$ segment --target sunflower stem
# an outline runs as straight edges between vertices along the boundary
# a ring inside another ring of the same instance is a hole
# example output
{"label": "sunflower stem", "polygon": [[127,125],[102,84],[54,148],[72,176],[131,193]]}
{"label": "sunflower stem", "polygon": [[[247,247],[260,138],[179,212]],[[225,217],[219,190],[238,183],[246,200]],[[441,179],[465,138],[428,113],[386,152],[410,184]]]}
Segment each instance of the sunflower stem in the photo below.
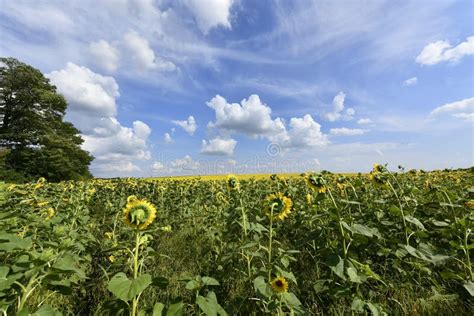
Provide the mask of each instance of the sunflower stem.
{"label": "sunflower stem", "polygon": [[342,221],[339,209],[332,194],[330,189],[328,187],[327,190],[335,208],[338,218],[338,222],[341,235],[343,243],[343,249],[344,259],[346,259],[348,250],[346,243],[344,231],[342,225]]}
{"label": "sunflower stem", "polygon": [[[135,280],[138,276],[139,266],[139,259],[138,261],[139,254],[140,238],[140,234],[138,230],[136,233],[136,243],[134,255],[134,259],[133,274]],[[132,307],[131,316],[135,316],[137,312],[138,300],[139,300],[138,296],[137,296],[133,298],[132,303]]]}
{"label": "sunflower stem", "polygon": [[273,213],[275,204],[274,202],[271,206],[270,211],[270,217],[269,236],[268,256],[268,262],[269,266],[268,273],[268,277],[269,283],[271,279],[272,265],[272,248],[273,228]]}

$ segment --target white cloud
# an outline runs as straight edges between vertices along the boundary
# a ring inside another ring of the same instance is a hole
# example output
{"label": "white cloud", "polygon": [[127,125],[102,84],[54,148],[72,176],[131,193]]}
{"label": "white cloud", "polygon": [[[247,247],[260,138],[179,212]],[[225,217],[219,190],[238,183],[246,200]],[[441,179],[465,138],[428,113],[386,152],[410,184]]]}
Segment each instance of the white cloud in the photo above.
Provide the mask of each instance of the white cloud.
{"label": "white cloud", "polygon": [[189,116],[187,119],[182,121],[174,120],[172,122],[177,125],[184,129],[188,134],[192,136],[194,134],[198,127],[196,122],[193,116]]}
{"label": "white cloud", "polygon": [[474,112],[472,113],[458,113],[452,114],[454,117],[463,119],[464,120],[470,122],[474,122]]}
{"label": "white cloud", "polygon": [[252,95],[247,99],[243,99],[240,104],[236,103],[227,103],[226,99],[219,95],[218,94],[206,104],[215,111],[216,121],[208,124],[209,127],[214,127],[230,133],[240,133],[253,137],[269,135],[283,131],[284,127],[282,120],[278,118],[274,120],[271,117],[271,108],[262,103],[258,95]]}
{"label": "white cloud", "polygon": [[225,139],[218,137],[208,141],[202,140],[201,154],[214,155],[232,155],[234,151],[235,147],[237,143],[234,139],[228,138],[230,139]]}
{"label": "white cloud", "polygon": [[403,84],[405,86],[412,86],[417,84],[418,80],[418,78],[417,77],[414,77],[410,78],[404,81]]}
{"label": "white cloud", "polygon": [[442,40],[431,43],[424,47],[422,51],[416,58],[416,62],[423,65],[434,65],[444,61],[449,62],[456,63],[465,56],[474,55],[474,36],[470,36],[463,42],[454,47],[452,47],[448,41],[444,41]]}
{"label": "white cloud", "polygon": [[157,58],[147,39],[143,37],[135,31],[128,31],[124,36],[123,42],[125,47],[128,49],[131,54],[131,58],[133,62],[140,71],[148,70],[171,71],[177,69],[174,63]]}
{"label": "white cloud", "polygon": [[108,72],[114,72],[117,70],[120,57],[119,52],[113,45],[104,40],[99,41],[90,43],[89,46],[89,51],[92,56],[94,63],[100,67],[104,70]]}
{"label": "white cloud", "polygon": [[165,167],[161,162],[157,161],[153,162],[151,166],[151,170],[154,172],[158,172],[164,169]]}
{"label": "white cloud", "polygon": [[327,137],[321,131],[321,125],[314,121],[311,115],[307,114],[302,118],[290,118],[289,128],[274,136],[270,137],[270,140],[277,143],[283,148],[299,148],[319,146],[323,146],[329,143]]}
{"label": "white cloud", "polygon": [[258,95],[252,95],[247,99],[242,100],[241,104],[233,103],[229,103],[222,97],[218,95],[206,104],[215,110],[216,118],[216,122],[209,122],[208,126],[211,128],[217,128],[223,135],[238,134],[243,134],[254,138],[259,137],[265,138],[283,148],[301,148],[305,147],[322,146],[328,143],[327,137],[321,131],[321,125],[314,121],[311,115],[307,114],[301,118],[294,117],[290,119],[288,129],[285,125],[284,121],[280,118],[273,119],[271,116],[272,109],[262,102]]}
{"label": "white cloud", "polygon": [[184,0],[185,5],[189,8],[194,15],[199,28],[205,35],[214,27],[221,26],[229,29],[231,28],[230,17],[230,10],[232,5],[234,1],[232,0]]}
{"label": "white cloud", "polygon": [[173,140],[170,134],[169,133],[165,133],[164,136],[164,142],[167,144],[169,144],[173,142]]}
{"label": "white cloud", "polygon": [[367,132],[367,130],[361,129],[353,129],[342,127],[344,128],[332,128],[330,129],[330,133],[331,135],[340,136],[352,136],[361,135]]}
{"label": "white cloud", "polygon": [[362,118],[358,120],[357,123],[361,125],[364,125],[373,123],[373,121],[369,118]]}
{"label": "white cloud", "polygon": [[341,91],[334,97],[332,105],[333,105],[333,108],[331,112],[328,112],[322,115],[322,117],[331,122],[336,121],[341,119],[346,120],[350,120],[352,119],[354,114],[355,114],[355,110],[352,108],[348,108],[345,113],[344,115],[343,111],[345,106],[344,104],[346,96],[344,92]]}
{"label": "white cloud", "polygon": [[445,104],[436,108],[432,111],[431,110],[431,115],[437,115],[445,113],[454,112],[459,112],[469,110],[474,110],[474,97],[472,98],[465,99],[458,101],[454,102]]}
{"label": "white cloud", "polygon": [[66,119],[70,121],[81,130],[82,137],[84,141],[82,147],[96,157],[91,166],[94,173],[101,176],[106,176],[138,172],[140,168],[136,165],[136,161],[151,159],[151,154],[148,148],[147,141],[151,131],[150,127],[142,121],[134,121],[131,128],[122,126],[116,118],[117,108],[116,99],[119,95],[119,87],[113,77],[103,76],[88,69],[69,62],[64,69],[52,72],[46,75],[57,88],[60,93],[64,95],[69,104],[67,111]]}
{"label": "white cloud", "polygon": [[116,105],[115,100],[119,95],[119,87],[114,78],[107,76],[103,76],[93,72],[88,68],[71,63],[67,63],[66,67],[61,70],[52,72],[46,75],[51,81],[65,97],[70,104],[68,111],[85,113],[86,115],[109,116],[116,116]]}

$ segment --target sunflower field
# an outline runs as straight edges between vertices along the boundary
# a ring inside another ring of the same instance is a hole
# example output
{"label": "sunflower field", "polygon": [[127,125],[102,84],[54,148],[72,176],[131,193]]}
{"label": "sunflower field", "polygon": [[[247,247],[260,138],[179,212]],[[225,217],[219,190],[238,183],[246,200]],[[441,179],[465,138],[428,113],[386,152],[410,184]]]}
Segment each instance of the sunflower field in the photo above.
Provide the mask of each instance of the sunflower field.
{"label": "sunflower field", "polygon": [[198,177],[178,179],[97,179],[81,182],[47,183],[43,178],[35,183],[19,185],[0,184],[0,315],[348,315],[471,315],[474,308],[474,169],[425,172],[418,170],[391,172],[384,165],[375,165],[370,174],[342,175],[328,172],[304,174],[292,177],[276,175],[245,179],[230,175],[221,179],[205,180]]}

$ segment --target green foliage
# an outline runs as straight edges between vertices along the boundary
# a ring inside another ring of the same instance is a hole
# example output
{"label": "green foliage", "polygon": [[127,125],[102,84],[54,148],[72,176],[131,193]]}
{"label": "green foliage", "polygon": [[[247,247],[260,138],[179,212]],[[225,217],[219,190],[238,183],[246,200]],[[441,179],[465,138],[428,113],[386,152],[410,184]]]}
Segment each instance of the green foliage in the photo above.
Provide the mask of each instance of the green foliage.
{"label": "green foliage", "polygon": [[[67,315],[128,315],[135,300],[139,315],[312,315],[316,314],[407,315],[469,315],[473,309],[474,280],[472,262],[474,215],[474,175],[471,170],[460,171],[392,173],[381,167],[375,181],[364,175],[347,176],[342,183],[337,175],[324,173],[325,192],[321,193],[308,186],[302,177],[240,180],[239,190],[229,190],[226,181],[180,180],[171,179],[153,180],[122,179],[51,183],[42,181],[20,185],[0,185],[0,195],[7,196],[0,211],[0,308],[9,314],[60,313]],[[125,225],[122,212],[130,195],[154,203],[158,217],[144,230],[138,231]],[[293,208],[284,220],[272,220],[264,198],[278,191],[292,200]],[[284,279],[288,287],[275,288],[274,280]]]}
{"label": "green foliage", "polygon": [[20,181],[44,177],[51,181],[70,180],[77,180],[91,177],[88,167],[93,158],[79,147],[84,142],[79,135],[79,131],[70,123],[63,121],[67,106],[66,99],[56,92],[56,87],[50,84],[40,71],[13,58],[0,58],[0,148],[3,152],[0,156],[0,165],[4,166],[0,175],[1,179],[12,181]]}

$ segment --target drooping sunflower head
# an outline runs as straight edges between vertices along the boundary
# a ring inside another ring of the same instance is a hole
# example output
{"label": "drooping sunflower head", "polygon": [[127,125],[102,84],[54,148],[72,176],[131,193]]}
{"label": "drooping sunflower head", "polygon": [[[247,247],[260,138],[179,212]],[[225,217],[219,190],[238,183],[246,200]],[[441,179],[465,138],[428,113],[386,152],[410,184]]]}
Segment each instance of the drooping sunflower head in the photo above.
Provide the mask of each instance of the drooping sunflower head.
{"label": "drooping sunflower head", "polygon": [[156,208],[152,204],[145,200],[140,200],[136,199],[129,202],[123,212],[124,220],[126,224],[130,226],[139,230],[145,229],[153,222],[156,217]]}
{"label": "drooping sunflower head", "polygon": [[376,172],[383,172],[385,171],[385,167],[383,165],[376,163],[375,163],[373,167],[373,171]]}
{"label": "drooping sunflower head", "polygon": [[373,182],[378,185],[382,185],[386,183],[386,177],[384,173],[375,171],[371,171],[369,174],[369,179]]}
{"label": "drooping sunflower head", "polygon": [[291,209],[293,204],[291,199],[280,192],[271,194],[266,197],[266,212],[270,217],[273,212],[273,218],[276,220],[283,220],[291,213]]}
{"label": "drooping sunflower head", "polygon": [[326,182],[322,176],[323,175],[317,174],[309,173],[305,175],[305,181],[307,184],[311,189],[320,193],[325,193],[327,189],[326,184]]}
{"label": "drooping sunflower head", "polygon": [[228,189],[232,191],[233,190],[238,190],[240,186],[239,182],[236,176],[231,174],[227,176],[227,183]]}
{"label": "drooping sunflower head", "polygon": [[275,278],[271,283],[272,290],[278,293],[288,292],[288,283],[285,278],[280,276],[280,277]]}

